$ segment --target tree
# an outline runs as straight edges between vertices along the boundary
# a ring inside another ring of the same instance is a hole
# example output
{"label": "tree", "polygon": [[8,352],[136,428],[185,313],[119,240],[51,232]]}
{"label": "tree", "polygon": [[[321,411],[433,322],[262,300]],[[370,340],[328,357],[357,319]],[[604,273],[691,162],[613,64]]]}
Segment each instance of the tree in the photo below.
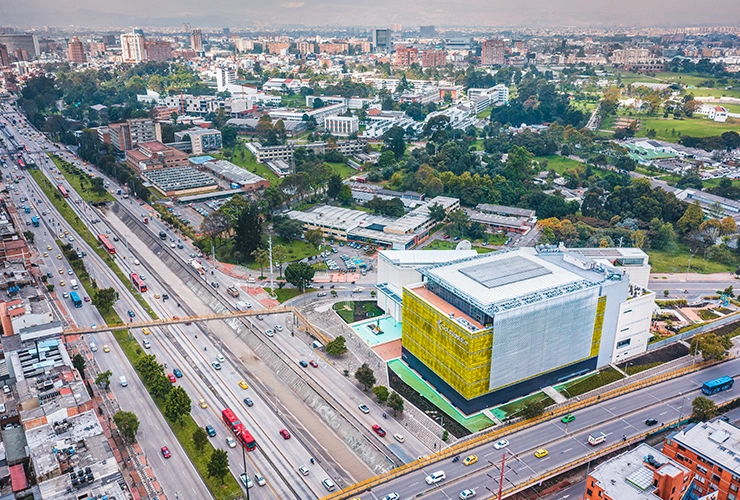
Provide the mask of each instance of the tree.
{"label": "tree", "polygon": [[341,335],[339,335],[333,340],[327,343],[326,348],[326,352],[331,355],[338,356],[345,354],[348,350],[346,346],[346,342],[345,338]]}
{"label": "tree", "polygon": [[695,202],[688,206],[688,207],[681,218],[676,223],[677,228],[684,234],[688,234],[695,230],[697,230],[701,224],[704,218],[704,214],[698,202]]}
{"label": "tree", "polygon": [[323,232],[319,229],[314,229],[306,231],[305,235],[305,239],[315,247],[318,248],[321,242],[323,237]]}
{"label": "tree", "polygon": [[204,428],[199,426],[194,431],[192,435],[192,440],[193,438],[194,445],[199,452],[202,452],[208,442],[208,436]]}
{"label": "tree", "polygon": [[272,224],[273,229],[278,236],[289,242],[299,238],[303,231],[303,224],[300,220],[295,220],[285,216],[280,215],[273,217]]}
{"label": "tree", "polygon": [[251,255],[260,245],[262,241],[262,218],[257,204],[252,202],[243,210],[238,217],[236,224],[236,234],[234,240],[236,249],[240,251],[243,255]]}
{"label": "tree", "polygon": [[300,291],[304,291],[307,285],[309,285],[314,276],[315,270],[312,266],[304,262],[295,262],[288,265],[285,270],[285,278],[287,282],[292,284],[297,287]]}
{"label": "tree", "polygon": [[109,388],[110,384],[110,379],[112,375],[112,371],[108,370],[104,372],[102,372],[96,377],[95,382],[98,386],[99,385],[103,386],[106,390]]}
{"label": "tree", "polygon": [[632,242],[634,247],[642,249],[646,248],[647,239],[646,235],[643,231],[638,229],[638,230],[632,232],[631,237]]}
{"label": "tree", "polygon": [[113,420],[122,437],[129,442],[134,442],[140,423],[137,416],[133,412],[119,411],[113,415]]}
{"label": "tree", "polygon": [[406,146],[404,139],[405,132],[401,127],[393,126],[383,134],[384,148],[393,152],[397,160],[402,158],[405,152]]}
{"label": "tree", "polygon": [[152,379],[149,383],[149,391],[153,396],[162,398],[167,396],[172,389],[172,384],[169,379],[164,373],[165,372],[161,371],[154,375]]}
{"label": "tree", "polygon": [[727,216],[721,220],[721,234],[724,236],[734,234],[737,232],[737,226],[735,220],[731,217]]}
{"label": "tree", "polygon": [[528,404],[522,409],[521,413],[522,417],[526,419],[530,419],[538,417],[544,413],[545,409],[545,404],[543,400],[539,400]]}
{"label": "tree", "polygon": [[104,311],[110,311],[113,306],[119,297],[117,291],[112,287],[107,288],[101,288],[95,289],[93,293],[93,297],[95,305],[100,309]]}
{"label": "tree", "polygon": [[354,197],[351,190],[350,186],[346,185],[347,184],[342,184],[337,197],[338,201],[343,204],[347,204],[352,201]]}
{"label": "tree", "polygon": [[692,402],[692,419],[697,421],[704,422],[708,421],[715,417],[717,413],[717,409],[714,401],[704,396],[697,396]]}
{"label": "tree", "polygon": [[375,386],[372,390],[373,394],[375,395],[377,400],[379,404],[384,404],[388,399],[389,395],[389,391],[387,387],[383,386]]}
{"label": "tree", "polygon": [[218,448],[215,448],[207,465],[207,473],[209,477],[213,477],[219,479],[223,485],[223,479],[229,471],[228,455],[226,451]]}
{"label": "tree", "polygon": [[720,360],[726,358],[729,350],[732,348],[732,340],[727,336],[723,335],[719,336],[713,333],[698,335],[693,337],[690,344],[690,353],[693,355],[702,354],[702,358],[706,361],[711,360]]}
{"label": "tree", "polygon": [[377,164],[379,168],[383,169],[387,167],[391,167],[396,164],[395,154],[391,150],[383,151],[377,161]]}
{"label": "tree", "polygon": [[260,267],[260,276],[264,276],[264,267],[269,264],[269,251],[263,248],[259,248],[250,254],[254,260]]}
{"label": "tree", "polygon": [[279,273],[279,277],[282,278],[283,265],[289,257],[288,251],[286,247],[282,245],[275,245],[272,249],[273,258],[275,262],[278,266]]}
{"label": "tree", "polygon": [[73,367],[79,371],[80,377],[84,379],[85,377],[86,361],[84,357],[79,353],[72,358]]}
{"label": "tree", "polygon": [[178,423],[182,425],[184,416],[190,413],[192,403],[191,399],[183,388],[179,386],[172,389],[167,396],[165,404],[165,415],[170,421]]}
{"label": "tree", "polygon": [[447,214],[445,208],[440,204],[436,202],[429,207],[429,214],[432,220],[436,222],[442,222],[445,218]]}
{"label": "tree", "polygon": [[340,175],[336,174],[332,174],[329,178],[327,184],[327,188],[326,192],[328,197],[336,200],[339,194],[342,184],[342,179]]}
{"label": "tree", "polygon": [[387,404],[394,412],[395,417],[398,413],[402,413],[404,409],[404,402],[402,398],[398,393],[394,391],[388,397]]}
{"label": "tree", "polygon": [[231,227],[231,218],[225,213],[220,210],[218,210],[207,215],[203,220],[200,228],[202,233],[206,234],[211,238],[216,238]]}
{"label": "tree", "polygon": [[364,362],[361,367],[357,369],[355,373],[355,377],[364,387],[364,391],[375,385],[376,379],[374,375],[374,371]]}
{"label": "tree", "polygon": [[34,243],[35,238],[35,234],[31,231],[27,230],[23,232],[24,238],[30,243]]}

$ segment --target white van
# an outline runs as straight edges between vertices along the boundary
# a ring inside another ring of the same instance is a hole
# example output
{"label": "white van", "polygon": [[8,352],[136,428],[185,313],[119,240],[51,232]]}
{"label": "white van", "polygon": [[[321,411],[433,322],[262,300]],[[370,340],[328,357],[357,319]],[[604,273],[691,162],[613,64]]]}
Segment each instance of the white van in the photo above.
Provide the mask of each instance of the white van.
{"label": "white van", "polygon": [[256,279],[254,278],[250,278],[246,281],[248,281],[248,283],[252,284],[256,283]]}
{"label": "white van", "polygon": [[329,478],[325,478],[322,482],[323,486],[329,491],[331,492],[335,489],[335,485],[333,481]]}
{"label": "white van", "polygon": [[436,484],[446,479],[446,475],[445,475],[444,471],[438,471],[431,474],[425,478],[426,483],[430,485]]}
{"label": "white van", "polygon": [[75,279],[71,279],[73,280],[70,280],[71,287],[73,290],[77,290],[78,288],[78,284],[76,280]]}
{"label": "white van", "polygon": [[120,376],[119,378],[120,384],[122,387],[126,387],[128,384],[127,385],[127,380],[125,376]]}

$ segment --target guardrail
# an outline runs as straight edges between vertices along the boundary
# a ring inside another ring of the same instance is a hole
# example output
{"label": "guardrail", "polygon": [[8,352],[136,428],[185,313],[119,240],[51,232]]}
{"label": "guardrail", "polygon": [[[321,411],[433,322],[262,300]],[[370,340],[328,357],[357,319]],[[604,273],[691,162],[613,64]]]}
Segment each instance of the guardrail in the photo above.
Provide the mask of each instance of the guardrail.
{"label": "guardrail", "polygon": [[614,389],[603,394],[580,400],[559,408],[547,414],[531,419],[520,421],[510,425],[498,427],[488,432],[457,443],[435,454],[399,467],[385,474],[373,477],[333,494],[323,497],[323,500],[337,500],[346,499],[384,483],[445,459],[462,454],[476,447],[490,443],[504,436],[591,405],[609,399],[694,372],[720,363],[722,361],[705,361],[692,366],[686,367]]}

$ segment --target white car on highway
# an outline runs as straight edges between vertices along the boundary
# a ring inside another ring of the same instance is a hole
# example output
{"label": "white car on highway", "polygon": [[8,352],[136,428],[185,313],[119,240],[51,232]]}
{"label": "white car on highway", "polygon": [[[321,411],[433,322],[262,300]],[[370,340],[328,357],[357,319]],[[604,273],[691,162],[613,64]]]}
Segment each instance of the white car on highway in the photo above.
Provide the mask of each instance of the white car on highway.
{"label": "white car on highway", "polygon": [[500,440],[493,445],[496,450],[499,450],[505,448],[509,445],[509,441],[505,439],[501,439],[503,440]]}
{"label": "white car on highway", "polygon": [[462,500],[466,500],[472,498],[476,496],[476,494],[475,490],[471,489],[465,489],[467,490],[463,490],[458,497]]}
{"label": "white car on highway", "polygon": [[227,438],[226,436],[226,441],[227,445],[231,448],[235,448],[236,446],[236,442],[232,437],[228,436]]}

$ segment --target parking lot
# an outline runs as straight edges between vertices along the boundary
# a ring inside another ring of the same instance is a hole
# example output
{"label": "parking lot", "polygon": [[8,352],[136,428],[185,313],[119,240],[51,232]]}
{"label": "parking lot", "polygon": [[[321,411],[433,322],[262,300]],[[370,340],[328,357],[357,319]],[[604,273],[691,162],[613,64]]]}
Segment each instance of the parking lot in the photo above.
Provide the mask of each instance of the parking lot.
{"label": "parking lot", "polygon": [[329,272],[355,272],[360,271],[363,276],[369,271],[373,269],[374,257],[370,257],[365,253],[372,247],[360,243],[350,242],[340,242],[331,246],[327,244],[323,253],[319,258],[327,265]]}

